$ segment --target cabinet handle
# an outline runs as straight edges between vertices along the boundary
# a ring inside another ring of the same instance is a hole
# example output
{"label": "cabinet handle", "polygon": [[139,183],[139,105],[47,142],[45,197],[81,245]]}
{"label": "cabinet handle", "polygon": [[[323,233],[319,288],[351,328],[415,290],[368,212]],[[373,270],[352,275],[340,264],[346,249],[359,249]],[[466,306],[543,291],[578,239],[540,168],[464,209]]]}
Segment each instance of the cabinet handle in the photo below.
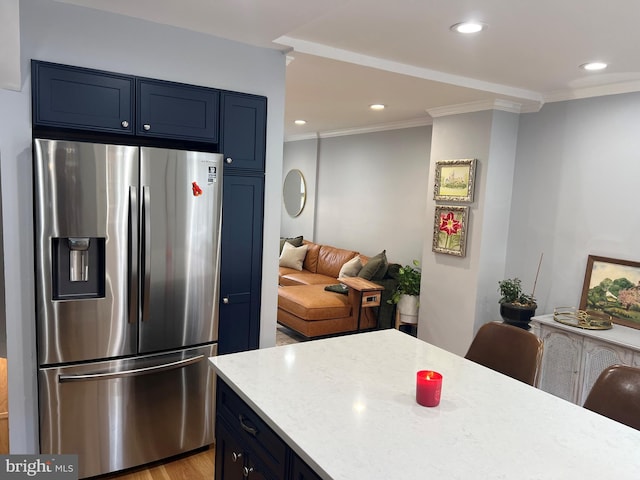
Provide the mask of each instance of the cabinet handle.
{"label": "cabinet handle", "polygon": [[249,474],[254,471],[253,467],[245,467],[247,466],[243,467],[243,476],[244,478],[248,478]]}
{"label": "cabinet handle", "polygon": [[143,128],[145,131],[149,131],[151,128],[150,124],[145,124],[144,123]]}
{"label": "cabinet handle", "polygon": [[222,301],[224,305],[225,304],[229,304],[229,299],[228,297],[224,297]]}
{"label": "cabinet handle", "polygon": [[125,120],[124,119],[121,123],[121,126],[124,128],[128,128],[129,124],[129,122]]}
{"label": "cabinet handle", "polygon": [[245,423],[246,419],[242,414],[239,414],[239,418],[240,424],[242,429],[251,435],[255,437],[258,433],[257,429]]}
{"label": "cabinet handle", "polygon": [[227,164],[231,164],[233,161],[234,160],[230,157],[227,157],[225,160],[225,161]]}
{"label": "cabinet handle", "polygon": [[240,453],[232,452],[232,460],[234,463],[238,461],[238,460],[242,458],[242,453]]}

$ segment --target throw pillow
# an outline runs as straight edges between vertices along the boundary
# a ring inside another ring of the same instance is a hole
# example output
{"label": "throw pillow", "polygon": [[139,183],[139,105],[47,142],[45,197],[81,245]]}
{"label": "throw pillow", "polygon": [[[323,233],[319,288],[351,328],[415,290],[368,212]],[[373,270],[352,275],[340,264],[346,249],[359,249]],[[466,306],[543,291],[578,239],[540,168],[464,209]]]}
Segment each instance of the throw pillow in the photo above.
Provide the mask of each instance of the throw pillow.
{"label": "throw pillow", "polygon": [[357,276],[363,278],[367,280],[379,280],[383,278],[386,273],[388,266],[388,262],[386,256],[386,250],[384,250],[376,256],[370,258],[366,265],[361,269]]}
{"label": "throw pillow", "polygon": [[357,256],[343,264],[339,273],[338,278],[347,277],[356,277],[362,268],[362,263],[359,256]]}
{"label": "throw pillow", "polygon": [[296,237],[287,238],[281,237],[280,240],[280,253],[282,253],[283,247],[285,243],[289,243],[294,246],[296,247],[300,247],[303,243],[303,236],[300,236]]}
{"label": "throw pillow", "polygon": [[302,270],[303,263],[307,252],[307,245],[303,245],[299,247],[296,247],[287,242],[284,242],[283,249],[279,259],[279,266],[291,268],[300,271]]}

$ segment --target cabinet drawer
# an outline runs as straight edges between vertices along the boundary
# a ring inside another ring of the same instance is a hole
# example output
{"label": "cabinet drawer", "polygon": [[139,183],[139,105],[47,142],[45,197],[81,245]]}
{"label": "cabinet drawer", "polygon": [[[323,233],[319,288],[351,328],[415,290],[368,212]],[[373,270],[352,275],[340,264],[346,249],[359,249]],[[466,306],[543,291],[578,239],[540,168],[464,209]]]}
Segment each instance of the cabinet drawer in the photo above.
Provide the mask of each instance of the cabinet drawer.
{"label": "cabinet drawer", "polygon": [[137,108],[136,135],[169,138],[218,143],[219,91],[214,89],[149,79],[137,79]]}
{"label": "cabinet drawer", "polygon": [[258,457],[261,462],[279,478],[284,478],[286,469],[287,449],[286,445],[282,439],[266,425],[250,407],[218,377],[217,384],[217,398],[216,411],[218,416],[224,419],[242,441],[241,443],[249,448],[252,454]]}
{"label": "cabinet drawer", "polygon": [[124,134],[132,134],[134,121],[133,100],[134,77],[100,71],[36,61],[32,61],[32,87],[33,125],[68,128]]}

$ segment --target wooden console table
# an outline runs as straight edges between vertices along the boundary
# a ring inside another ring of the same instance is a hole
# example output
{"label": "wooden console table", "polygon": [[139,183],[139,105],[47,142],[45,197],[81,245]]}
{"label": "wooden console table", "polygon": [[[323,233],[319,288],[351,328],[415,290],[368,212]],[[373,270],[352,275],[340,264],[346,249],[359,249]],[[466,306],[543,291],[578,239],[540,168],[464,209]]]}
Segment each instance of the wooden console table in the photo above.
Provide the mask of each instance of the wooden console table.
{"label": "wooden console table", "polygon": [[544,343],[544,349],[539,386],[542,390],[579,405],[583,405],[586,398],[596,380],[602,371],[613,364],[622,364],[640,367],[640,330],[614,324],[611,330],[588,330],[563,324],[555,321],[552,315],[542,315],[531,318],[531,329]]}
{"label": "wooden console table", "polygon": [[357,317],[357,331],[360,331],[362,310],[365,308],[375,307],[380,305],[381,301],[381,293],[384,289],[384,287],[363,278],[357,277],[342,277],[337,280],[349,287],[348,295],[352,305],[360,305]]}

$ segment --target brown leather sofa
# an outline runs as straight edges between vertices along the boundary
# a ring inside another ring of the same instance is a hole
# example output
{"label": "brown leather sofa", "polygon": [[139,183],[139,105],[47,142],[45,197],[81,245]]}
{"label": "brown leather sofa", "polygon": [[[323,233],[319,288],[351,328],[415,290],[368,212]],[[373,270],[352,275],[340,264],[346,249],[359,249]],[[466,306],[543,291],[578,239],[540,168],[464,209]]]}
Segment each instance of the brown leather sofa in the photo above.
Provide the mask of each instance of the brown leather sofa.
{"label": "brown leather sofa", "polygon": [[[357,256],[359,252],[304,241],[307,251],[301,271],[286,267],[279,267],[279,280],[277,322],[308,338],[320,337],[357,331],[360,322],[360,330],[391,327],[395,306],[386,303],[397,284],[398,264],[388,264],[385,272],[370,281],[385,288],[381,293],[380,306],[369,308],[361,308],[359,301],[362,297],[346,289],[340,294],[338,276],[343,265]],[[363,265],[367,264],[370,258],[360,254],[360,259]],[[338,292],[324,289],[329,285],[333,285]]]}

